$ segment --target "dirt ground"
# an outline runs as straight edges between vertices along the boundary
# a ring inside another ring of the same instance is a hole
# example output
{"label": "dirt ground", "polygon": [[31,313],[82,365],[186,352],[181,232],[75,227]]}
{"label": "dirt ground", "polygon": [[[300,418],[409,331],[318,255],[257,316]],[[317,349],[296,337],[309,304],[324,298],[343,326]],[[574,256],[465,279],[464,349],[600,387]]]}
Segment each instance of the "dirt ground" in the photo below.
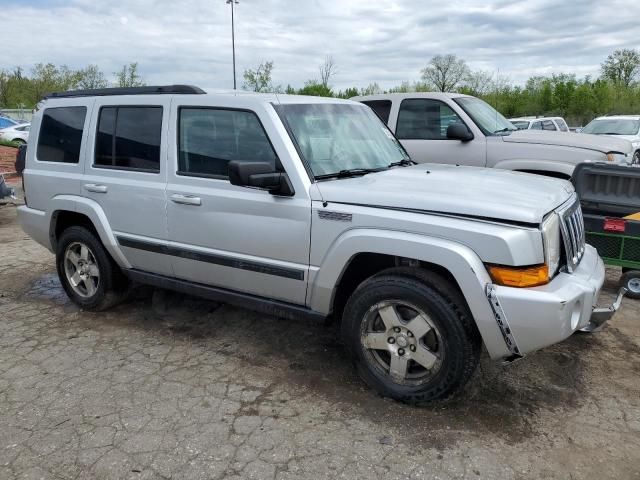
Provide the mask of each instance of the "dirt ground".
{"label": "dirt ground", "polygon": [[[52,255],[29,239],[17,226],[14,206],[0,207],[0,478],[82,478],[183,479],[214,478],[297,479],[345,478],[383,479],[640,479],[640,301],[627,300],[604,332],[578,335],[509,366],[496,365],[486,358],[465,391],[457,399],[417,409],[380,398],[361,383],[345,359],[335,328],[271,318],[240,309],[143,288],[131,300],[106,313],[81,312],[67,300],[57,280]],[[613,295],[619,271],[609,270],[604,300]]]}

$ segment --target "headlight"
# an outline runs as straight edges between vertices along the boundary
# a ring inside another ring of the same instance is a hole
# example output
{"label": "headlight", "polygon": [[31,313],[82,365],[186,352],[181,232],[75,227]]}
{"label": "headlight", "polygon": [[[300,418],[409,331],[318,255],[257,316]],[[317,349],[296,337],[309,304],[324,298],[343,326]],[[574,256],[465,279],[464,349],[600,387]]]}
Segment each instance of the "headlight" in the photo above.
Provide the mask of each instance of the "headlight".
{"label": "headlight", "polygon": [[630,161],[630,157],[627,155],[619,153],[613,153],[609,152],[611,153],[607,153],[606,157],[607,161],[622,164],[627,163]]}
{"label": "headlight", "polygon": [[553,277],[557,271],[559,266],[561,254],[561,237],[559,219],[559,217],[554,211],[542,222],[543,247],[544,245],[545,262],[548,267],[549,274],[549,278]]}

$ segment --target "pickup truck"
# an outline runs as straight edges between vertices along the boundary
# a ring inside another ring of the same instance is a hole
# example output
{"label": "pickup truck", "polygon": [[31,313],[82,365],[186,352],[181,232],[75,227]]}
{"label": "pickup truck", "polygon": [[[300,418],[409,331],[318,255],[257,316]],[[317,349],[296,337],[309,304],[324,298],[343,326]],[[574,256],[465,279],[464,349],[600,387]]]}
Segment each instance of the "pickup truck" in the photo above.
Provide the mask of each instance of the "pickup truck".
{"label": "pickup truck", "polygon": [[494,360],[510,361],[564,339],[580,329],[596,329],[612,316],[619,303],[607,309],[594,308],[606,275],[601,258],[585,241],[580,204],[569,181],[492,169],[414,164],[390,131],[369,108],[357,102],[313,97],[257,94],[208,94],[195,86],[160,86],[64,92],[50,96],[34,116],[24,172],[25,204],[17,209],[24,231],[55,254],[59,278],[68,296],[84,310],[101,310],[116,304],[134,281],[259,310],[278,317],[341,322],[339,339],[364,381],[385,396],[410,403],[424,403],[460,392],[477,366],[483,345]]}
{"label": "pickup truck", "polygon": [[473,96],[451,93],[407,93],[362,96],[351,98],[371,107],[395,134],[414,161],[497,168],[540,174],[565,179],[571,178],[576,164],[587,161],[623,164],[632,163],[634,150],[631,142],[624,139],[591,135],[569,135],[559,132],[532,130],[520,130],[487,103]]}

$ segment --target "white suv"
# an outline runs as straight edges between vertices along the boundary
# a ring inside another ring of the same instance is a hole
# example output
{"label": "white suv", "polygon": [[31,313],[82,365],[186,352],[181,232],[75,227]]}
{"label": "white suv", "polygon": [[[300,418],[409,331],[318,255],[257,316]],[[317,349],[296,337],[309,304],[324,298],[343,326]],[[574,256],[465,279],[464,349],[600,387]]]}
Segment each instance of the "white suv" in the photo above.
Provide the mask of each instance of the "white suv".
{"label": "white suv", "polygon": [[604,281],[604,267],[594,248],[586,245],[580,206],[570,182],[506,171],[438,165],[415,165],[395,137],[367,106],[354,102],[314,97],[248,94],[208,94],[194,87],[173,86],[67,92],[50,96],[34,116],[24,175],[26,205],[18,209],[23,229],[54,254],[62,286],[73,301],[87,310],[100,310],[116,303],[131,282],[139,282],[240,305],[284,318],[301,317],[323,321],[329,316],[341,321],[341,339],[364,381],[383,395],[414,404],[445,397],[461,389],[477,365],[483,343],[492,359],[509,361],[569,337],[575,330],[599,328],[617,308],[593,310]]}
{"label": "white suv", "polygon": [[517,118],[510,118],[509,121],[520,130],[540,130],[553,131],[568,132],[570,131],[565,120],[561,117],[521,117]]}
{"label": "white suv", "polygon": [[640,165],[640,115],[621,115],[617,116],[609,116],[599,117],[591,121],[587,126],[582,129],[580,133],[589,134],[614,136],[618,138],[623,138],[631,142],[634,148],[633,164]]}

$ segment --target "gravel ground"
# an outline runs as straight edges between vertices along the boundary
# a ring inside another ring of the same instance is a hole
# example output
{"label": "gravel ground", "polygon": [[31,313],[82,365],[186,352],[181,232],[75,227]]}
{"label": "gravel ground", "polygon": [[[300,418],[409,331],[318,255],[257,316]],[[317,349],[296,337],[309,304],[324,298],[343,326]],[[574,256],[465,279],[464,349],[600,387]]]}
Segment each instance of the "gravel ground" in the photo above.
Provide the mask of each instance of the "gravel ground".
{"label": "gravel ground", "polygon": [[[444,479],[458,478],[503,479],[640,479],[640,302],[628,299],[605,331],[594,335],[578,335],[509,366],[495,365],[486,357],[464,393],[456,399],[422,408],[412,408],[384,399],[364,387],[345,360],[335,328],[271,318],[240,309],[164,292],[141,288],[130,301],[106,313],[80,312],[64,295],[56,278],[52,254],[32,242],[17,226],[14,206],[0,206],[0,479],[13,478],[186,478],[321,479],[325,478]],[[610,299],[616,288],[618,270],[609,270],[605,296]]]}

